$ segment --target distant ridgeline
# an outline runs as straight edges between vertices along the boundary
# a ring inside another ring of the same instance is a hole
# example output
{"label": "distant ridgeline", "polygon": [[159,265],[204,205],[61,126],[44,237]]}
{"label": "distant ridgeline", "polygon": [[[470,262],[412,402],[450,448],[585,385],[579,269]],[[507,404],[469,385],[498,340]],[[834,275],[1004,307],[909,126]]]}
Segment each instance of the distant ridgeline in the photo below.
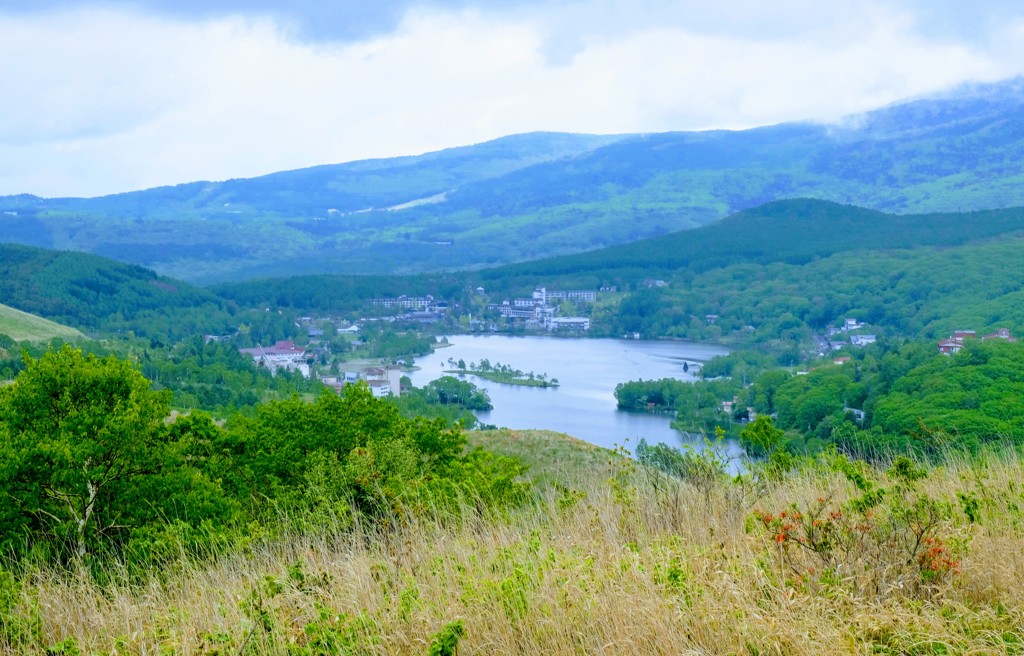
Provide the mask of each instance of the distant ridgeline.
{"label": "distant ridgeline", "polygon": [[[965,327],[986,331],[1001,327],[1024,333],[1024,303],[1016,281],[1024,277],[1024,209],[914,215],[894,215],[822,201],[799,199],[768,203],[704,227],[586,253],[474,271],[398,276],[302,276],[226,284],[203,290],[143,268],[85,254],[0,244],[0,299],[12,307],[89,332],[131,331],[140,336],[173,341],[194,335],[234,333],[243,323],[255,330],[252,340],[283,338],[295,332],[272,323],[289,323],[288,313],[348,313],[356,316],[380,298],[431,297],[452,303],[452,313],[479,312],[506,299],[529,295],[537,287],[592,290],[617,289],[613,301],[587,306],[593,334],[757,342],[779,351],[796,350],[818,332],[851,316],[882,336],[943,337]],[[285,308],[284,316],[263,310]]]}
{"label": "distant ridgeline", "polygon": [[734,339],[772,345],[777,350],[793,349],[848,316],[886,335],[938,337],[967,326],[983,330],[1005,327],[1024,333],[1024,309],[1017,282],[1024,274],[1023,241],[1024,209],[917,215],[893,215],[823,201],[792,200],[769,203],[704,227],[592,252],[470,272],[399,277],[309,276],[220,285],[212,290],[244,306],[263,303],[313,312],[328,312],[347,308],[378,295],[431,295],[448,300],[466,300],[468,291],[483,288],[489,300],[499,302],[541,286],[583,289],[615,288],[626,293],[619,303],[594,308],[592,334],[684,337],[694,339]]}
{"label": "distant ridgeline", "polygon": [[44,247],[60,246],[110,256],[200,284],[274,276],[328,273],[396,274],[492,266],[590,250],[708,224],[736,212],[780,199],[808,197],[858,205],[888,212],[953,212],[1024,205],[1024,80],[959,89],[955,94],[910,102],[858,116],[839,126],[796,123],[740,131],[604,136],[544,133],[510,136],[490,142],[418,156],[321,166],[249,179],[193,183],[89,199],[45,199],[25,195],[0,198],[0,239]]}

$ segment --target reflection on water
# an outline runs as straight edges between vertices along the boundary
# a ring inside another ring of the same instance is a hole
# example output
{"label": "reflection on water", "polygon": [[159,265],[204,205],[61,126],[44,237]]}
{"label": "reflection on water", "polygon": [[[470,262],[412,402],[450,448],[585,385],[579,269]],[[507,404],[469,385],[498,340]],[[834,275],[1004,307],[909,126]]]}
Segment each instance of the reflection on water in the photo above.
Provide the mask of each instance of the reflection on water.
{"label": "reflection on water", "polygon": [[[619,411],[616,407],[614,391],[616,385],[629,380],[671,378],[694,380],[683,368],[684,363],[697,364],[729,351],[723,347],[703,344],[603,339],[564,339],[544,337],[516,337],[501,335],[448,336],[451,346],[415,360],[420,369],[410,374],[414,385],[421,386],[443,375],[450,358],[468,363],[488,359],[492,364],[501,363],[526,372],[543,373],[561,382],[559,388],[539,388],[504,385],[469,376],[470,381],[488,391],[495,407],[493,411],[477,413],[483,423],[517,429],[548,429],[566,433],[607,448],[625,444],[630,449],[641,437],[652,443],[664,443],[679,447],[685,440],[697,444],[701,440],[684,436],[672,429],[668,416]],[[731,444],[729,449],[738,452],[738,444]]]}

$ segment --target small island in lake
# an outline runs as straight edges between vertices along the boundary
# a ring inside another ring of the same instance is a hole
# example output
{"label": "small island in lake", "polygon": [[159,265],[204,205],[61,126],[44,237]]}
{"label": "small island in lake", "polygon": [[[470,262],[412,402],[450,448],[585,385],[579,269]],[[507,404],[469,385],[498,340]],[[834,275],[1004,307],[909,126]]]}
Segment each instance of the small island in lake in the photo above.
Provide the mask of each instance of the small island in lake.
{"label": "small island in lake", "polygon": [[451,368],[444,373],[468,375],[473,375],[497,383],[523,386],[544,387],[559,387],[558,378],[549,378],[546,373],[536,374],[532,372],[525,372],[497,362],[492,365],[486,357],[478,363],[474,362],[467,363],[462,359],[456,360],[449,358],[447,362]]}

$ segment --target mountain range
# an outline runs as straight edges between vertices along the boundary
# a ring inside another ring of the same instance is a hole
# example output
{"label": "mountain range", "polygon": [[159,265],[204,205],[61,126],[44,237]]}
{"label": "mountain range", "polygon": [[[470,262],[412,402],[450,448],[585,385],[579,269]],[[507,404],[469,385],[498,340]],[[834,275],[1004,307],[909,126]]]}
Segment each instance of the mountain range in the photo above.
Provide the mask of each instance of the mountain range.
{"label": "mountain range", "polygon": [[0,240],[49,248],[85,251],[148,267],[162,273],[199,284],[311,273],[409,273],[483,267],[598,249],[708,224],[735,212],[780,199],[807,197],[834,201],[892,213],[952,212],[1024,205],[1024,78],[964,87],[939,95],[900,103],[833,124],[791,123],[748,130],[598,136],[550,133],[516,135],[481,144],[416,156],[321,166],[248,179],[192,183],[94,198],[41,198],[27,195],[0,197]]}

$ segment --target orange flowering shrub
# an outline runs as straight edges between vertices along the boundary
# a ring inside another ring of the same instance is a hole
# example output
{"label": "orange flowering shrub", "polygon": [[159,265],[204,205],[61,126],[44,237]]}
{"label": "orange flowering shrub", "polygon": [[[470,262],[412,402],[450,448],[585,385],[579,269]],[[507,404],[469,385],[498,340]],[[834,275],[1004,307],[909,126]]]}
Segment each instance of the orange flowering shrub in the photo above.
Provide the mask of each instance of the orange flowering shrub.
{"label": "orange flowering shrub", "polygon": [[831,497],[820,497],[803,509],[794,504],[788,509],[777,513],[754,511],[754,522],[768,539],[787,580],[804,585],[844,585],[869,594],[883,595],[897,592],[916,595],[927,594],[959,572],[957,552],[941,534],[949,529],[950,504],[927,496],[916,488],[921,472],[900,458],[889,473],[893,483],[883,488],[871,477],[865,464],[852,462],[840,457],[833,464],[858,490],[859,494],[840,504]]}

